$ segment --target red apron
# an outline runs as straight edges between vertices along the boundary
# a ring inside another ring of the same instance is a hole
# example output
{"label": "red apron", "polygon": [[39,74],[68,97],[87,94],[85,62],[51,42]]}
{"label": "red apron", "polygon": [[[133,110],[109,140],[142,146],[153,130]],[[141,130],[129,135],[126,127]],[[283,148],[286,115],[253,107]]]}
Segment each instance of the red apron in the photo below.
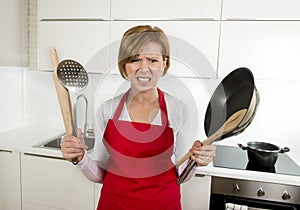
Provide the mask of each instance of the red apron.
{"label": "red apron", "polygon": [[98,210],[181,210],[180,197],[180,188],[176,181],[177,177],[176,168],[171,160],[174,146],[174,138],[172,129],[168,125],[168,119],[166,105],[163,94],[160,90],[158,90],[162,125],[154,125],[145,123],[133,122],[118,120],[124,106],[128,93],[124,95],[112,119],[109,120],[104,135],[104,144],[110,155],[108,162],[101,192],[101,196],[98,205]]}

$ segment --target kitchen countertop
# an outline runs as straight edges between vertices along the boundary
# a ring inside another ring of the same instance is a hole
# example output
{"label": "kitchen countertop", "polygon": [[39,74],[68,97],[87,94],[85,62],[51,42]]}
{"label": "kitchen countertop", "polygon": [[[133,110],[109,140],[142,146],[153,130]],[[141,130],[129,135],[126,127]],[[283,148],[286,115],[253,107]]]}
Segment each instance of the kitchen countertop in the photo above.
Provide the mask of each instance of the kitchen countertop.
{"label": "kitchen countertop", "polygon": [[42,127],[28,126],[30,127],[22,127],[11,130],[6,132],[0,133],[0,150],[5,150],[19,152],[24,153],[28,153],[47,156],[60,157],[62,158],[62,154],[59,150],[33,147],[33,146],[61,135],[65,132],[63,129],[59,129]]}
{"label": "kitchen countertop", "polygon": [[[36,127],[22,127],[11,130],[6,132],[0,133],[0,150],[5,150],[17,152],[48,156],[57,157],[63,158],[60,150],[33,147],[33,146],[61,135],[64,133],[64,129],[60,129],[41,127]],[[249,171],[216,167],[211,164],[205,167],[198,167],[198,174],[213,176],[224,177],[248,180],[269,182],[273,183],[293,185],[300,186],[300,176],[296,176],[277,174],[262,172]],[[290,151],[288,155],[299,165],[300,163],[300,151]]]}

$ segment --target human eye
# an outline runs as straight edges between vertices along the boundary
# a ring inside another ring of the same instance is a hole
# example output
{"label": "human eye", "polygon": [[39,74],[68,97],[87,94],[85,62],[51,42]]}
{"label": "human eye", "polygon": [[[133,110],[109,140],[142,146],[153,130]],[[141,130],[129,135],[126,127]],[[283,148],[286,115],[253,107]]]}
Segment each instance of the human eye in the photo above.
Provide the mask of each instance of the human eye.
{"label": "human eye", "polygon": [[136,63],[141,61],[142,60],[138,58],[134,58],[131,62],[132,63]]}
{"label": "human eye", "polygon": [[158,62],[158,59],[154,58],[150,58],[147,60],[151,63],[155,63]]}

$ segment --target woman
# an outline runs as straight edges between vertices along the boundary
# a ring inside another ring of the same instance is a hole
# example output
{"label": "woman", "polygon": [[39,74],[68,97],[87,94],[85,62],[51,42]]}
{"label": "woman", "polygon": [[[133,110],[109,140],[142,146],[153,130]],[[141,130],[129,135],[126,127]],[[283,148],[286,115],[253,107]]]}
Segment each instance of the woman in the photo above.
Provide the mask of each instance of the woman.
{"label": "woman", "polygon": [[[93,155],[86,154],[84,141],[80,129],[77,137],[69,136],[64,137],[61,146],[63,157],[68,160],[77,157],[79,162],[78,166],[85,176],[92,181],[103,183],[98,209],[108,210],[180,210],[180,188],[176,181],[183,168],[176,168],[175,164],[187,151],[186,147],[191,145],[188,130],[191,112],[184,102],[157,88],[157,83],[160,77],[165,75],[170,65],[170,49],[168,39],[164,32],[159,27],[145,26],[135,26],[124,33],[119,49],[118,66],[122,77],[130,82],[130,89],[125,93],[103,103],[97,110],[95,121],[96,140]],[[196,161],[198,166],[210,164],[215,154],[215,147],[210,145],[202,147],[200,142],[196,140],[190,150],[193,154],[190,158]]]}

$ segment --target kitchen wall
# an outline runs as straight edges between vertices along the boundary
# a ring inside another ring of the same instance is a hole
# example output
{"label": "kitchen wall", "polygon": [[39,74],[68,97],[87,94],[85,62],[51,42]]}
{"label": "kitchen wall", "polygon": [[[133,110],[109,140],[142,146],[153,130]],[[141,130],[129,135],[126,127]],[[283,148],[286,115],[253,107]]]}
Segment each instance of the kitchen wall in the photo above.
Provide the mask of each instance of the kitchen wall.
{"label": "kitchen wall", "polygon": [[[297,143],[299,138],[297,126],[300,115],[299,107],[300,103],[300,76],[297,68],[300,64],[298,60],[300,43],[299,39],[300,29],[297,17],[289,17],[284,21],[280,20],[272,13],[269,18],[263,17],[264,13],[259,10],[258,21],[253,21],[255,18],[249,17],[252,21],[246,20],[234,20],[229,16],[235,12],[228,13],[224,12],[220,20],[220,34],[215,44],[218,45],[218,60],[210,59],[218,77],[214,79],[200,79],[196,82],[195,78],[184,78],[184,83],[196,98],[200,116],[199,129],[203,131],[203,115],[209,99],[209,95],[217,85],[219,81],[231,71],[238,67],[243,66],[249,67],[253,71],[260,96],[260,103],[255,117],[251,125],[242,134],[222,141],[227,144],[233,144],[255,140],[273,142],[281,146],[289,146],[293,149],[300,151],[300,147]],[[40,71],[24,70],[24,80],[22,84],[22,76],[19,77],[19,95],[24,87],[23,103],[23,115],[17,121],[16,125],[34,125],[58,128],[63,128],[63,125],[50,71]],[[91,81],[88,87],[84,92],[89,100],[89,113],[88,117],[90,126],[92,122],[95,92],[105,98],[123,83],[118,79],[110,78],[100,94],[97,90],[98,84],[101,80],[101,74],[89,73]],[[196,92],[199,87],[199,80],[203,87],[203,96]],[[5,121],[1,120],[1,131],[8,129],[4,126]],[[83,123],[83,115],[81,113],[79,117],[81,128]],[[13,73],[9,71],[9,81],[13,81]],[[172,71],[181,71],[180,66],[175,66]],[[6,86],[1,82],[1,90],[7,90]],[[84,104],[80,103],[80,112],[84,110]],[[242,5],[236,5],[241,10],[246,8]],[[253,15],[250,13],[240,13],[237,15]],[[223,10],[228,6],[223,0]],[[19,115],[22,110],[18,105]],[[18,100],[11,102],[17,104]]]}
{"label": "kitchen wall", "polygon": [[27,7],[26,0],[11,0],[9,1],[1,1],[0,14],[1,35],[0,44],[0,94],[1,98],[0,109],[0,132],[7,131],[22,126],[23,120],[23,84],[24,68],[27,64],[26,54],[27,46],[26,35],[25,31],[27,31],[26,26],[27,18],[26,9]]}
{"label": "kitchen wall", "polygon": [[[52,72],[46,72],[32,71],[28,70],[26,72],[24,88],[25,86],[24,99],[25,97],[24,107],[24,124],[27,125],[41,126],[55,128],[64,128],[63,122],[57,97],[52,77]],[[88,123],[91,129],[93,118],[93,101],[96,89],[99,81],[100,81],[101,75],[97,74],[89,75],[89,83],[83,92],[79,92],[86,96],[88,100]],[[78,126],[82,128],[84,123],[85,117],[85,105],[84,100],[79,99],[78,102]]]}
{"label": "kitchen wall", "polygon": [[[299,99],[300,81],[275,80],[255,80],[260,97],[260,102],[254,119],[248,128],[242,133],[238,135],[224,140],[222,143],[235,145],[239,142],[245,143],[252,140],[261,141],[272,142],[280,146],[288,146],[295,150],[300,150],[298,129],[300,113],[300,101]],[[49,72],[38,72],[28,71],[26,75],[25,108],[24,119],[25,124],[63,128],[63,124],[55,91],[51,75]],[[87,96],[89,100],[89,125],[92,125],[92,116],[94,104],[98,104],[110,95],[115,93],[116,89],[120,87],[123,82],[118,75],[112,75],[111,78],[106,78],[106,82],[102,83],[100,74],[90,74],[91,83],[84,92]],[[209,95],[218,84],[221,79],[200,79],[186,78],[181,80],[185,86],[189,89],[195,98],[200,118],[199,127],[203,134],[203,138],[205,138],[204,131],[204,116],[209,99]],[[79,111],[79,125],[83,128],[83,117],[84,105],[81,103]],[[168,86],[161,81],[161,88],[169,90]],[[184,93],[172,92],[180,97],[184,99]],[[99,94],[97,86],[100,81],[102,85]],[[98,99],[94,102],[95,96]],[[199,89],[199,84],[203,86]]]}
{"label": "kitchen wall", "polygon": [[1,98],[0,109],[0,133],[15,128],[22,126],[22,121],[23,121],[22,117],[23,101],[23,68],[17,67],[12,67],[0,66],[0,94]]}

